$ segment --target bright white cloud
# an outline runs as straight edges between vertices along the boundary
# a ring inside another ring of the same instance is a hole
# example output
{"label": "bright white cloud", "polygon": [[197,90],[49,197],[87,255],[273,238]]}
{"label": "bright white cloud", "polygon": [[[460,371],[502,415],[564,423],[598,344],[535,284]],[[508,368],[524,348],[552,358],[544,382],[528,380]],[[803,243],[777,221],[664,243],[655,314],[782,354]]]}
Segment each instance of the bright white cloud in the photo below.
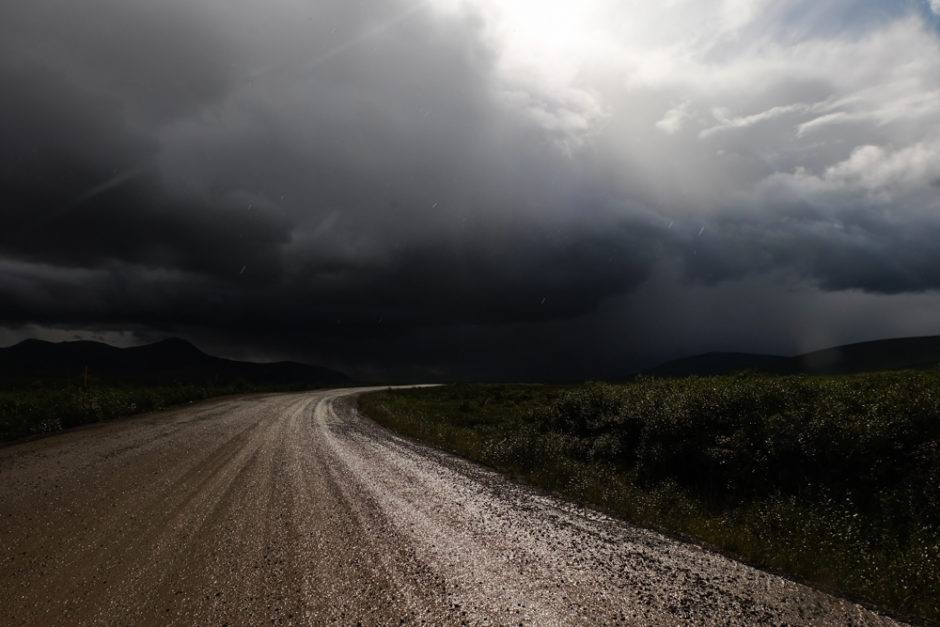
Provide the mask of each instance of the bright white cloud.
{"label": "bright white cloud", "polygon": [[759,13],[769,4],[768,0],[725,0],[721,6],[721,22],[724,32],[734,32],[739,30],[754,20]]}
{"label": "bright white cloud", "polygon": [[[933,150],[940,135],[940,37],[917,13],[900,7],[874,24],[859,20],[851,2],[839,0],[823,5],[806,0],[778,4],[764,0],[673,0],[661,3],[614,0],[588,0],[584,2],[517,0],[436,0],[442,6],[476,15],[497,59],[494,78],[506,102],[554,137],[567,153],[589,146],[610,156],[625,172],[620,182],[632,197],[676,211],[726,207],[768,178],[798,171],[824,172],[861,157],[851,151],[860,146],[884,146],[888,154],[906,155]],[[869,189],[873,177],[840,179],[843,186]]]}
{"label": "bright white cloud", "polygon": [[749,128],[762,122],[793,113],[805,112],[809,107],[803,104],[792,104],[772,107],[768,110],[745,116],[729,117],[726,109],[718,108],[713,111],[714,116],[718,123],[717,125],[707,128],[699,133],[699,137],[705,138],[724,130]]}
{"label": "bright white cloud", "polygon": [[[830,199],[841,194],[863,194],[876,203],[890,203],[899,196],[909,196],[918,192],[925,196],[936,196],[934,187],[940,178],[940,145],[921,142],[898,150],[893,150],[877,145],[864,145],[854,148],[848,158],[832,165],[817,174],[801,167],[790,173],[777,173],[762,183],[765,188],[782,190],[796,198],[809,199]],[[917,203],[923,209],[940,204],[938,199],[930,202],[921,201]]]}
{"label": "bright white cloud", "polygon": [[656,123],[656,127],[660,129],[666,133],[671,135],[676,133],[682,129],[686,122],[691,116],[689,102],[684,102],[679,105],[667,111],[663,118]]}

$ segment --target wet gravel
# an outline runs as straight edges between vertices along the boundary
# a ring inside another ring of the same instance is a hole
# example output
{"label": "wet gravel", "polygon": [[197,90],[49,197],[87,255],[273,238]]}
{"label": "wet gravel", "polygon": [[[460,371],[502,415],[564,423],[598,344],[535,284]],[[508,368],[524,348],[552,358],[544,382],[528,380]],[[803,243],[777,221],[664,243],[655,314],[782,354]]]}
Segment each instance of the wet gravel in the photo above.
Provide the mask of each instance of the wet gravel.
{"label": "wet gravel", "polygon": [[310,624],[425,625],[899,625],[860,606],[592,511],[521,487],[486,469],[394,435],[357,414],[353,389],[312,393],[231,398],[76,430],[41,440],[0,448],[0,624],[206,625]]}

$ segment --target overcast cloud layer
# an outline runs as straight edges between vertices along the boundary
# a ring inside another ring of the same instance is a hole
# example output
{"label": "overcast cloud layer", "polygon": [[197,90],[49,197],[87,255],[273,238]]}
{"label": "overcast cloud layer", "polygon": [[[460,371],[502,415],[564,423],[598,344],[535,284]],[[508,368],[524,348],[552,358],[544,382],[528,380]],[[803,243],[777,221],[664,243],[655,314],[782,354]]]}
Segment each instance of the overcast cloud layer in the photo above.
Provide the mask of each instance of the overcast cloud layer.
{"label": "overcast cloud layer", "polygon": [[708,349],[791,353],[849,341],[940,332],[940,49],[937,1],[672,0],[668,2],[489,0],[374,1],[46,0],[0,6],[0,339],[98,337],[123,344],[180,334],[215,352],[238,357],[296,359],[331,364],[363,377],[614,377],[661,360]]}

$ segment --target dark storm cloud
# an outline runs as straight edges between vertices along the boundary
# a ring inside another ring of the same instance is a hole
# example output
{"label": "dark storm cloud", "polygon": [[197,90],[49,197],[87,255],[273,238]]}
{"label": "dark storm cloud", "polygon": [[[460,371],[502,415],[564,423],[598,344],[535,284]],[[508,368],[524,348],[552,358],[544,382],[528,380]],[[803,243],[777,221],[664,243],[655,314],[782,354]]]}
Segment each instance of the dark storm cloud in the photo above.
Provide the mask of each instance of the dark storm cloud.
{"label": "dark storm cloud", "polygon": [[[499,3],[479,2],[457,10],[446,2],[274,2],[268,7],[210,1],[158,3],[79,0],[7,5],[0,10],[0,213],[0,327],[129,330],[144,338],[180,333],[231,353],[318,359],[377,376],[394,372],[485,375],[488,365],[505,376],[546,375],[560,361],[572,376],[603,360],[605,373],[656,357],[656,343],[689,331],[663,328],[639,336],[624,328],[650,328],[641,316],[661,317],[666,284],[680,303],[684,290],[714,290],[773,276],[826,293],[847,291],[895,294],[940,290],[935,222],[938,138],[921,130],[937,118],[930,52],[937,38],[904,10],[893,11],[885,27],[862,15],[844,36],[845,3],[820,13],[815,25],[755,2],[708,2],[685,12],[632,4],[629,24],[654,25],[598,43],[607,22],[583,48],[529,49],[554,38]],[[757,343],[760,321],[741,322],[738,335]],[[612,17],[624,8],[598,0],[598,15]],[[921,43],[925,53],[898,51],[898,41]],[[710,37],[690,38],[705,23],[715,31]],[[657,312],[630,300],[655,299]],[[677,41],[693,47],[670,57]],[[846,58],[866,69],[848,73]],[[681,268],[664,280],[663,268]]]}
{"label": "dark storm cloud", "polygon": [[[541,224],[531,212],[544,210],[545,198],[524,188],[553,183],[536,179],[548,164],[533,130],[503,114],[505,129],[494,123],[499,109],[485,98],[487,51],[464,32],[441,33],[419,17],[398,20],[394,37],[374,36],[382,54],[374,54],[368,42],[341,52],[344,58],[325,63],[331,52],[314,51],[312,60],[274,64],[226,92],[217,39],[192,25],[173,30],[189,13],[149,24],[137,8],[113,4],[105,12],[121,26],[82,23],[70,31],[68,11],[44,26],[67,35],[42,57],[12,64],[1,79],[14,90],[3,116],[13,141],[4,154],[5,255],[45,265],[41,284],[56,267],[101,270],[93,284],[64,270],[65,283],[93,298],[34,299],[35,295],[6,293],[10,318],[76,323],[107,319],[169,323],[174,319],[252,327],[288,322],[316,328],[321,318],[383,318],[406,325],[471,321],[495,323],[571,316],[590,311],[605,295],[627,289],[643,278],[647,262],[637,244],[642,229],[627,225]],[[187,298],[168,300],[165,312],[128,286],[149,285],[146,271],[179,271],[217,285],[239,314],[226,323],[225,309],[207,308],[182,285],[173,287]],[[188,113],[215,100],[219,105],[209,122],[164,122],[175,112]],[[246,302],[260,295],[243,287],[263,282],[268,292],[255,308]],[[250,106],[231,111],[224,100],[244,96]],[[59,48],[69,50],[69,59],[50,58]],[[163,58],[157,51],[169,40],[173,51]],[[137,29],[145,33],[130,46],[126,39]],[[123,51],[131,46],[131,55],[104,55],[104,50]]]}
{"label": "dark storm cloud", "polygon": [[79,2],[51,0],[41,3],[9,3],[1,10],[5,65],[27,72],[55,72],[61,84],[45,84],[44,105],[95,107],[100,114],[111,114],[111,122],[138,121],[154,124],[175,116],[191,114],[198,107],[216,99],[230,87],[233,75],[232,58],[235,52],[234,42],[216,29],[203,5],[175,1],[156,3],[130,3],[111,0],[83,0]]}
{"label": "dark storm cloud", "polygon": [[707,285],[775,272],[783,269],[828,291],[858,290],[881,294],[930,291],[940,288],[940,250],[931,243],[940,241],[940,221],[931,216],[912,222],[871,208],[842,212],[837,219],[806,208],[779,211],[777,221],[737,215],[711,221],[707,230],[682,242],[680,247],[687,279]]}
{"label": "dark storm cloud", "polygon": [[[73,261],[72,266],[22,262],[7,262],[0,288],[7,323],[23,319],[48,323],[89,324],[107,319],[127,323],[143,320],[171,327],[174,321],[248,331],[282,327],[314,333],[325,329],[332,333],[338,319],[348,327],[385,323],[372,331],[411,330],[418,326],[463,323],[513,323],[576,317],[592,311],[605,296],[628,290],[644,279],[649,268],[641,243],[628,247],[625,242],[638,239],[633,235],[570,232],[544,235],[553,242],[531,241],[537,233],[500,233],[507,241],[463,241],[442,245],[410,246],[394,253],[390,262],[312,263],[294,260],[290,274],[281,267],[227,264],[224,258],[197,258],[186,247],[185,234],[175,234],[171,244],[191,256],[174,258],[173,250],[161,251],[153,239],[135,241],[130,229],[116,231],[130,240],[113,243],[98,237],[94,254],[110,249],[111,255],[94,260],[84,258],[80,249],[61,253]],[[73,262],[83,260],[92,261],[82,270]],[[154,245],[154,251],[128,249]],[[253,260],[242,253],[237,262]],[[216,236],[215,244],[227,244]]]}

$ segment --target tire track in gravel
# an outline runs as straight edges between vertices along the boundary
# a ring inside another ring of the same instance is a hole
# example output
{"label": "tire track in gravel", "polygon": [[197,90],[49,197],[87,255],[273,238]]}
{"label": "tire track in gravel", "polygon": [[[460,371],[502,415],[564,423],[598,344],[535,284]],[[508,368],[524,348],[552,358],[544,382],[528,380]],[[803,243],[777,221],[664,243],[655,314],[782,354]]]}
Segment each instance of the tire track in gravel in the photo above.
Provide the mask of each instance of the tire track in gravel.
{"label": "tire track in gravel", "polygon": [[193,624],[240,625],[269,624],[678,625],[894,625],[899,623],[849,602],[518,485],[487,469],[390,433],[357,413],[354,389],[294,394],[235,397],[72,431],[48,438],[0,448],[0,624]]}

